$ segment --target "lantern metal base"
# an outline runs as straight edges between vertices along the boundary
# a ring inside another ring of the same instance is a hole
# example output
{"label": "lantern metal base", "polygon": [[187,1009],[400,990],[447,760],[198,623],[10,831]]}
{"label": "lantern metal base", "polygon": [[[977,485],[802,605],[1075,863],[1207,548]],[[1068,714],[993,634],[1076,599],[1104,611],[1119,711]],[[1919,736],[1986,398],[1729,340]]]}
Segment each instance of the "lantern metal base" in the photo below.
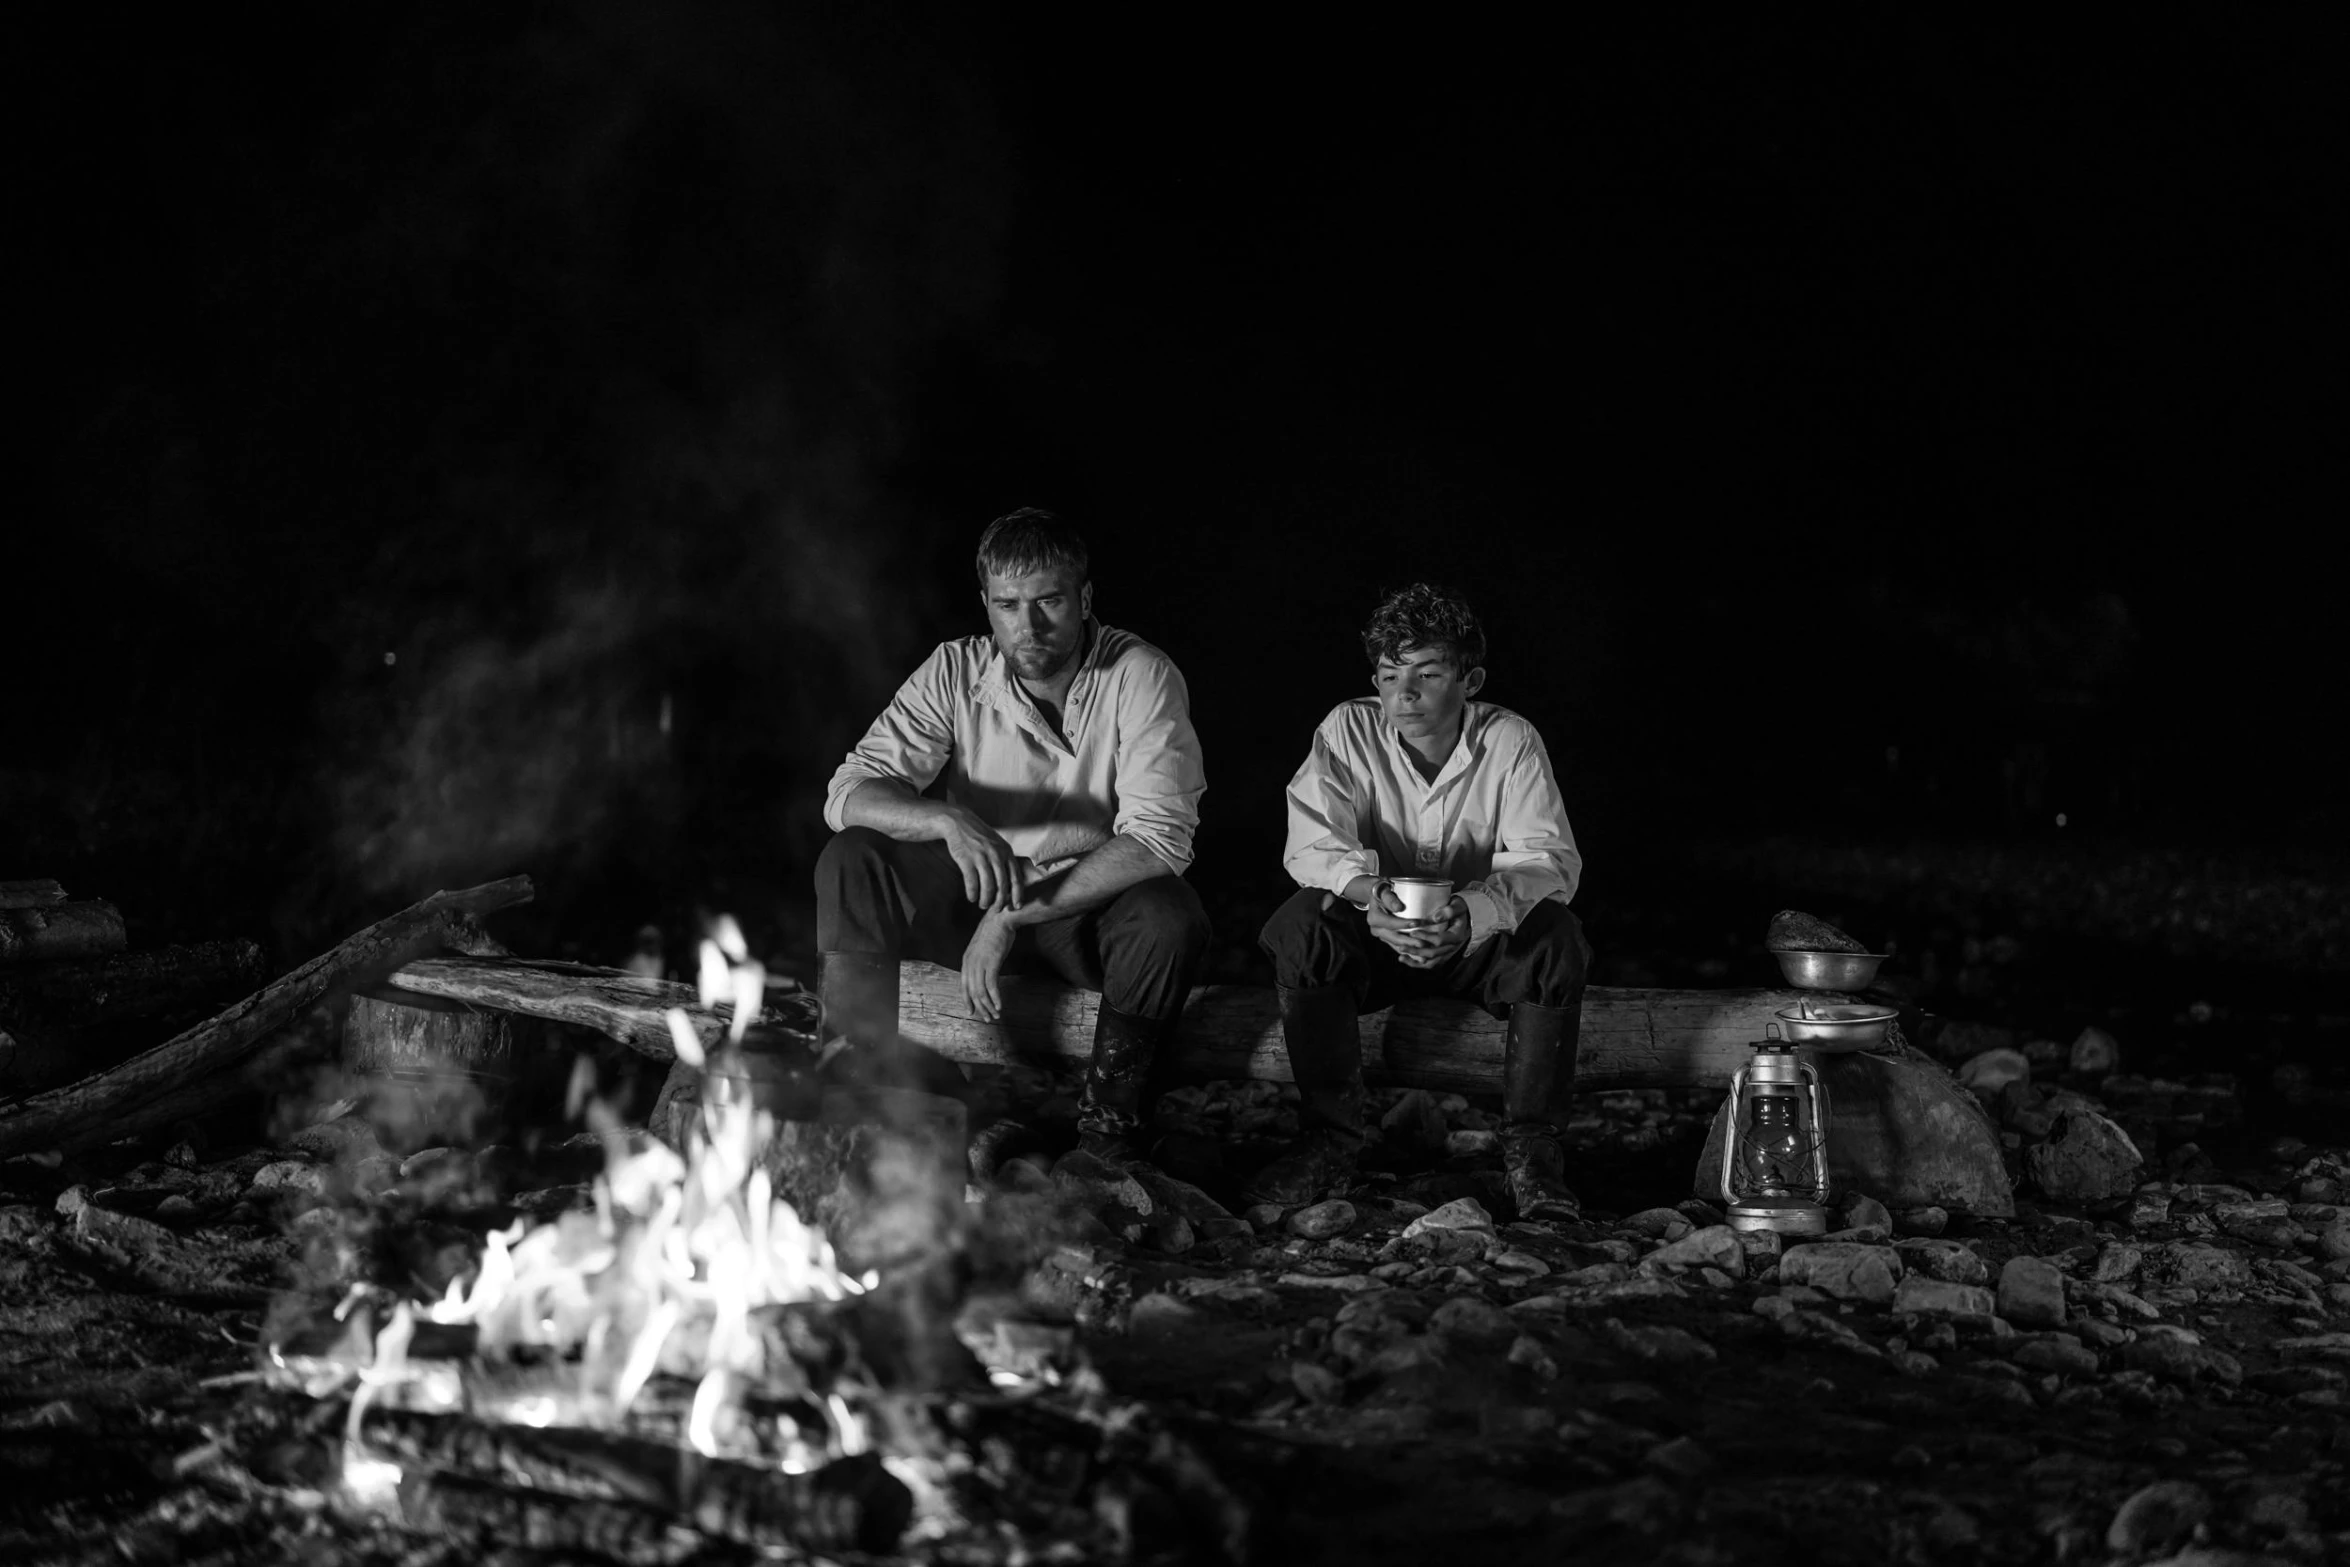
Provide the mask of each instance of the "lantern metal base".
{"label": "lantern metal base", "polygon": [[1830,1215],[1824,1207],[1792,1199],[1755,1198],[1731,1203],[1727,1209],[1727,1222],[1732,1229],[1743,1231],[1770,1231],[1785,1235],[1821,1235],[1828,1232]]}

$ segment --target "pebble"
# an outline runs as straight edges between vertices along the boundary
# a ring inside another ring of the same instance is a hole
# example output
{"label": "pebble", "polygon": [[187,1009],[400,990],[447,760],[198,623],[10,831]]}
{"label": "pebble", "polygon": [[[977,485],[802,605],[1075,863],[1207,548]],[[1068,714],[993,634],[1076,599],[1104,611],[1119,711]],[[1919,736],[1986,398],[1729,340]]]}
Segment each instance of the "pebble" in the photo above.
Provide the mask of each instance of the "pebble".
{"label": "pebble", "polygon": [[1640,1272],[1654,1276],[1712,1267],[1735,1277],[1742,1277],[1746,1270],[1746,1252],[1737,1232],[1725,1224],[1693,1230],[1681,1238],[1667,1243],[1640,1262]]}
{"label": "pebble", "polygon": [[1812,1285],[1839,1299],[1884,1304],[1892,1302],[1902,1269],[1898,1255],[1890,1246],[1840,1243],[1813,1243],[1791,1249],[1779,1262],[1779,1276],[1785,1282]]}
{"label": "pebble", "polygon": [[2210,1496],[2199,1486],[2184,1480],[2162,1480],[2143,1487],[2123,1502],[2111,1521],[2105,1536],[2108,1549],[2124,1555],[2135,1556],[2165,1548],[2187,1535],[2211,1513]]}
{"label": "pebble", "polygon": [[1347,1292],[1380,1288],[1380,1282],[1365,1275],[1344,1273],[1329,1275],[1312,1274],[1300,1272],[1287,1272],[1279,1275],[1276,1281],[1279,1285]]}
{"label": "pebble", "polygon": [[1512,1249],[1506,1250],[1491,1258],[1491,1265],[1500,1271],[1530,1278],[1548,1275],[1552,1266],[1542,1258],[1527,1251]]}
{"label": "pebble", "polygon": [[1448,1133],[1443,1141],[1446,1155],[1454,1158],[1491,1154],[1499,1145],[1498,1133],[1482,1130],[1455,1130]]}
{"label": "pebble", "polygon": [[1282,1225],[1284,1211],[1278,1204],[1255,1204],[1246,1208],[1241,1216],[1256,1233],[1264,1233],[1278,1229]]}
{"label": "pebble", "polygon": [[1670,1365],[1709,1363],[1719,1359],[1715,1347],[1688,1330],[1667,1324],[1651,1323],[1629,1324],[1611,1316],[1600,1323],[1601,1334],[1612,1347],[1644,1361]]}
{"label": "pebble", "polygon": [[1457,1296],[1446,1301],[1431,1315],[1428,1325],[1430,1332],[1471,1344],[1496,1345],[1513,1340],[1519,1333],[1518,1325],[1506,1312],[1475,1296]]}
{"label": "pebble", "polygon": [[1297,1392],[1310,1403],[1328,1405],[1340,1402],[1344,1395],[1344,1382],[1335,1372],[1313,1361],[1299,1360],[1290,1364],[1290,1379]]}
{"label": "pebble", "polygon": [[1673,1438],[1649,1450],[1644,1460],[1648,1465],[1685,1480],[1700,1480],[1716,1466],[1711,1453],[1692,1438],[1685,1435]]}
{"label": "pebble", "polygon": [[1693,1228],[1688,1219],[1674,1207],[1653,1207],[1629,1215],[1616,1226],[1619,1230],[1629,1231],[1650,1239],[1671,1242],[1686,1236]]}
{"label": "pebble", "polygon": [[1893,1227],[1893,1220],[1889,1210],[1881,1202],[1864,1194],[1853,1194],[1842,1207],[1842,1214],[1846,1228],[1873,1228],[1889,1233]]}
{"label": "pebble", "polygon": [[1555,1380],[1561,1373],[1561,1369],[1541,1340],[1530,1334],[1521,1333],[1513,1340],[1506,1358],[1509,1364],[1523,1368],[1544,1381]]}
{"label": "pebble", "polygon": [[1407,1238],[1432,1230],[1480,1231],[1490,1235],[1496,1231],[1495,1222],[1487,1209],[1475,1199],[1464,1197],[1446,1203],[1412,1220],[1402,1233]]}
{"label": "pebble", "polygon": [[1961,1242],[1937,1239],[1912,1239],[1895,1243],[1906,1271],[1923,1273],[1930,1278],[1963,1284],[1989,1284],[1989,1269],[1979,1254]]}
{"label": "pebble", "polygon": [[1964,1061],[1956,1073],[1959,1084],[1979,1096],[1993,1096],[2009,1082],[2030,1080],[2031,1062],[2019,1049],[1999,1047],[1977,1053]]}
{"label": "pebble", "polygon": [[1309,1239],[1320,1240],[1344,1234],[1356,1225],[1358,1214],[1353,1204],[1342,1199],[1333,1199],[1297,1210],[1288,1217],[1287,1227],[1292,1234]]}
{"label": "pebble", "polygon": [[2068,1068],[2074,1073],[2093,1076],[2103,1076],[2118,1070],[2121,1058],[2120,1046],[2113,1035],[2101,1028],[2092,1025],[2084,1027],[2071,1044],[2067,1057]]}
{"label": "pebble", "polygon": [[2148,1333],[2117,1351],[2125,1367],[2183,1384],[2206,1378],[2232,1387],[2242,1381],[2241,1364],[2231,1355],[2210,1346],[2166,1334]]}
{"label": "pebble", "polygon": [[2317,1238],[2318,1254],[2330,1261],[2350,1259],[2350,1218],[2334,1220],[2320,1231]]}
{"label": "pebble", "polygon": [[1889,1302],[1895,1313],[1948,1318],[1988,1318],[1995,1315],[1996,1303],[1990,1290],[1979,1285],[1969,1285],[1913,1274],[1903,1279]]}
{"label": "pebble", "polygon": [[2041,1257],[2020,1256],[2010,1259],[2002,1269],[1997,1289],[1997,1313],[2013,1322],[2026,1327],[2058,1327],[2065,1321],[2065,1275],[2052,1263]]}
{"label": "pebble", "polygon": [[302,1160],[287,1160],[266,1165],[256,1172],[249,1185],[253,1191],[290,1191],[314,1195],[322,1193],[326,1183],[327,1173],[325,1169]]}
{"label": "pebble", "polygon": [[1905,1210],[1895,1216],[1895,1230],[1904,1235],[1927,1237],[1939,1237],[1949,1225],[1949,1214],[1945,1208],[1929,1205]]}
{"label": "pebble", "polygon": [[2070,1334],[2052,1333],[2022,1342],[2012,1352],[2011,1357],[2017,1364],[2030,1369],[2071,1376],[2087,1376],[2096,1374],[2101,1363],[2097,1354]]}

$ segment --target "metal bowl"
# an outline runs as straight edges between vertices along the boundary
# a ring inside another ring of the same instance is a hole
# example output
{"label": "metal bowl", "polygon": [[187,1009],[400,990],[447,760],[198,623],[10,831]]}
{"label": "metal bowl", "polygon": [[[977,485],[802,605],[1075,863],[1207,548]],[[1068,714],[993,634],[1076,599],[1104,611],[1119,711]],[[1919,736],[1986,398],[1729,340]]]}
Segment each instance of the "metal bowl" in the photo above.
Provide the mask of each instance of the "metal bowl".
{"label": "metal bowl", "polygon": [[1897,1010],[1873,1004],[1803,1003],[1776,1011],[1786,1038],[1826,1053],[1880,1048],[1885,1042],[1890,1025],[1897,1016]]}
{"label": "metal bowl", "polygon": [[1788,984],[1800,988],[1853,992],[1867,989],[1873,982],[1886,955],[1819,951],[1776,951],[1775,955]]}

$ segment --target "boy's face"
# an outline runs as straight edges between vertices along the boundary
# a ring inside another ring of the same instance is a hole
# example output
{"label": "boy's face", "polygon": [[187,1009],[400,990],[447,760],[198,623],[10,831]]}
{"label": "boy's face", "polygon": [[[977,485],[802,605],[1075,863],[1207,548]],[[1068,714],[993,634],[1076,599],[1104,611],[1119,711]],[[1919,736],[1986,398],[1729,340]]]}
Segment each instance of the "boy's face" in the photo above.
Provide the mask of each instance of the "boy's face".
{"label": "boy's face", "polygon": [[1391,658],[1383,658],[1373,672],[1374,687],[1387,722],[1408,740],[1443,740],[1457,728],[1466,704],[1484,684],[1485,672],[1481,667],[1464,673],[1457,668],[1457,658],[1450,646],[1436,645],[1402,649]]}

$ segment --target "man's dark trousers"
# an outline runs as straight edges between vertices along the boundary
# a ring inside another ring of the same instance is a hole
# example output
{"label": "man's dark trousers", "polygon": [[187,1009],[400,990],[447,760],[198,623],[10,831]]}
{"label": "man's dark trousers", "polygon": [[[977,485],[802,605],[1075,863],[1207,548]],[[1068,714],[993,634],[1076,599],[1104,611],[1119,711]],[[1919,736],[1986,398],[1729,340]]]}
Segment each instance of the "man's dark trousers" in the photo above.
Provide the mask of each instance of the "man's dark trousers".
{"label": "man's dark trousers", "polygon": [[[1007,969],[1046,968],[1073,986],[1101,993],[1108,1015],[1142,1025],[1131,1032],[1152,1040],[1177,1018],[1208,940],[1209,924],[1197,894],[1183,878],[1166,874],[1135,884],[1104,904],[1074,916],[1020,929]],[[961,872],[942,842],[901,842],[869,828],[851,827],[834,836],[817,861],[818,945],[825,955],[850,954],[888,960],[921,959],[957,969],[982,913],[965,894]],[[1134,1070],[1148,1072],[1148,1059],[1134,1062]]]}

